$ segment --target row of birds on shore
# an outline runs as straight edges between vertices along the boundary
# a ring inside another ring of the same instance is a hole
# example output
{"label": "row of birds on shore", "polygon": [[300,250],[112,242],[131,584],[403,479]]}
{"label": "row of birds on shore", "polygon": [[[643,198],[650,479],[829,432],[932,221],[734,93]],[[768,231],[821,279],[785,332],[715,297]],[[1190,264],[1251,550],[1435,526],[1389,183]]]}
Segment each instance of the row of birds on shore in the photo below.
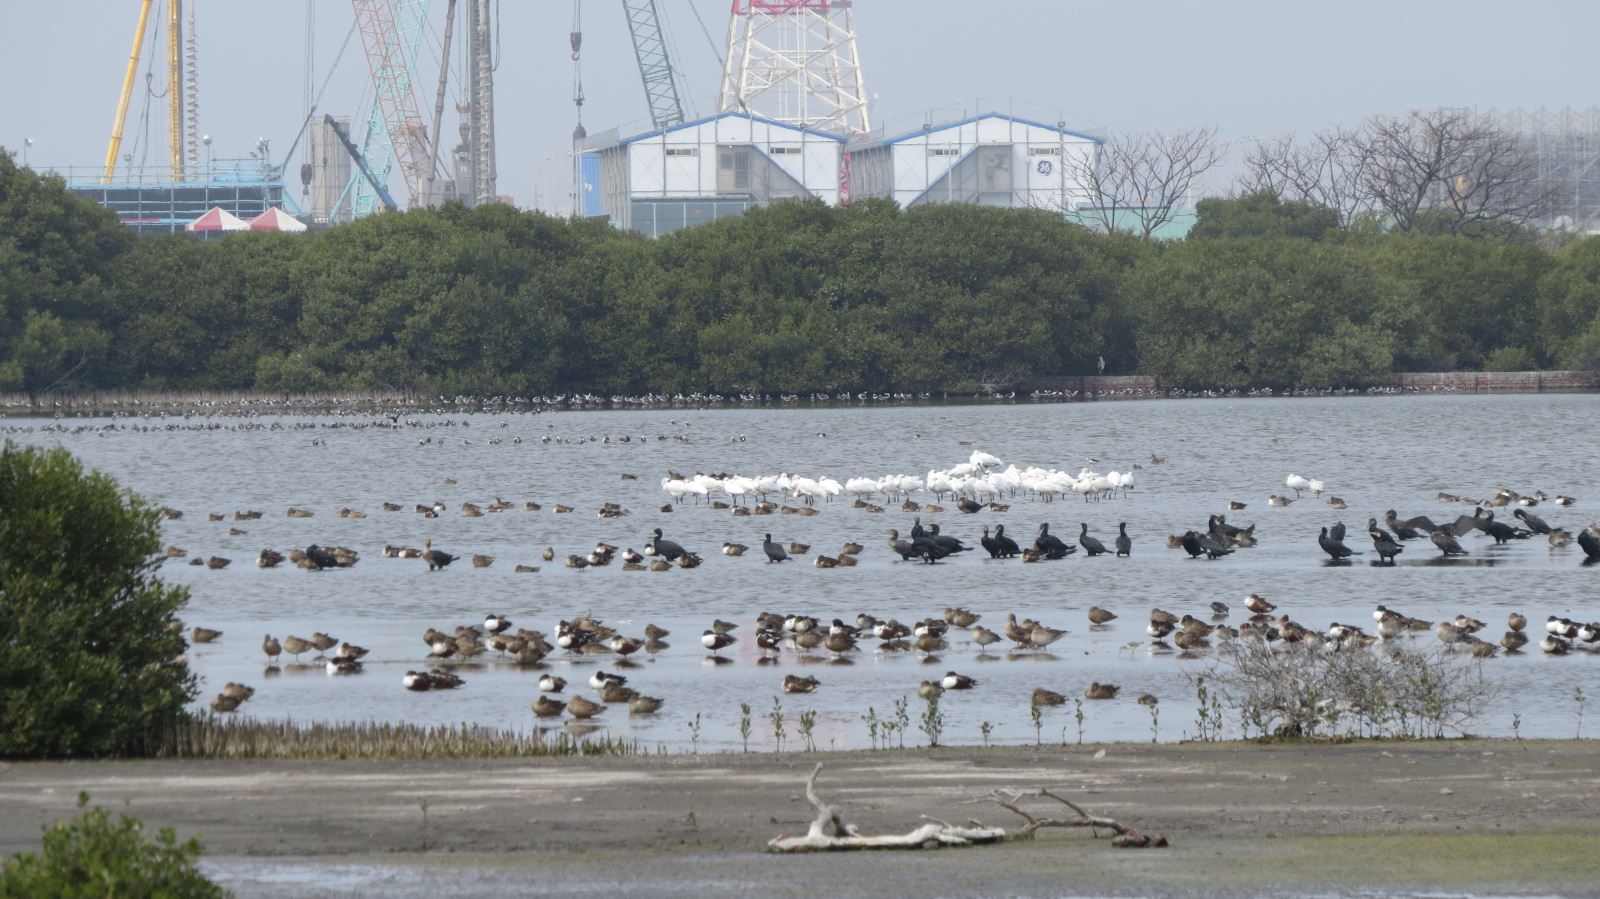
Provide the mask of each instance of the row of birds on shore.
{"label": "row of birds on shore", "polygon": [[829,501],[846,493],[854,494],[857,508],[870,507],[869,498],[881,498],[886,502],[909,500],[913,493],[926,492],[941,501],[949,497],[962,512],[977,512],[985,503],[1016,496],[1034,497],[1047,501],[1075,493],[1087,500],[1105,500],[1132,491],[1138,464],[1126,472],[1110,471],[1103,474],[1085,466],[1076,474],[1031,465],[1027,470],[1004,464],[997,456],[975,449],[966,461],[948,468],[929,470],[925,478],[902,474],[848,477],[843,483],[831,477],[811,477],[782,473],[757,476],[696,473],[690,477],[670,471],[660,485],[674,503],[690,499],[707,500],[720,493],[736,504],[748,498],[766,501],[771,495],[786,495],[809,505],[818,500]]}

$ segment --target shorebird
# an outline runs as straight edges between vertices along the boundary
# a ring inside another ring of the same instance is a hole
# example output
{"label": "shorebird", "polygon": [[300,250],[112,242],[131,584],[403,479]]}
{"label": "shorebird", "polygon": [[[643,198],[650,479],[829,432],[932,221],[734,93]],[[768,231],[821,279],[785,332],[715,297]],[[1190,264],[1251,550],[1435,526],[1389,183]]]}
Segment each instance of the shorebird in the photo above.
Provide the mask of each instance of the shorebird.
{"label": "shorebird", "polygon": [[283,644],[284,650],[295,656],[297,662],[300,655],[315,648],[313,644],[308,641],[293,635],[288,635],[283,640]]}
{"label": "shorebird", "polygon": [[980,652],[986,651],[987,647],[1003,639],[999,634],[980,625],[972,628],[970,632],[971,639],[980,646]]}
{"label": "shorebird", "polygon": [[1054,643],[1068,632],[1064,630],[1050,628],[1036,622],[1029,632],[1029,644],[1035,648],[1042,649]]}
{"label": "shorebird", "polygon": [[1091,606],[1087,614],[1092,625],[1104,625],[1114,620],[1118,617],[1115,613],[1097,606]]}

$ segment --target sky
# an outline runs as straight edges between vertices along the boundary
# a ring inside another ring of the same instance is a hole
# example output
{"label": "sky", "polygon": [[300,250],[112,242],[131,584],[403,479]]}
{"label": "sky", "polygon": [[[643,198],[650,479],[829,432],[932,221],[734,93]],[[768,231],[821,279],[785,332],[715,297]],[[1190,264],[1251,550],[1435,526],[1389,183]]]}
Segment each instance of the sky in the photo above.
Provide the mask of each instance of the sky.
{"label": "sky", "polygon": [[[1484,109],[1590,107],[1600,104],[1600,56],[1592,47],[1600,28],[1600,0],[1343,0],[1336,4],[1257,0],[1081,2],[1077,0],[856,0],[855,17],[874,126],[907,127],[993,109],[1104,133],[1213,127],[1236,150],[1256,138],[1356,123],[1367,116],[1442,105]],[[95,166],[103,159],[139,7],[139,0],[6,0],[6,49],[0,61],[12,86],[0,93],[0,145],[18,153],[29,138],[28,161],[36,167]],[[304,122],[306,0],[191,0],[197,12],[201,131],[212,136],[215,158],[247,156],[261,137],[269,138],[272,158],[284,160]],[[570,210],[573,67],[569,46],[574,0],[498,0],[501,44],[495,80],[499,189],[521,207]],[[648,112],[622,8],[618,0],[582,0],[584,124],[591,135],[616,127],[626,135],[648,130]],[[691,117],[714,110],[729,0],[658,0],[680,68]],[[315,7],[314,83],[328,83],[318,109],[363,121],[371,92],[359,34],[334,64],[354,18],[349,0],[309,0]],[[149,33],[122,149],[136,149],[153,163],[165,160],[165,100],[149,98],[149,140],[141,140]],[[431,112],[446,0],[432,0],[432,33],[422,54],[419,96]],[[157,49],[154,86],[159,94],[165,80],[163,32]],[[1219,172],[1203,187],[1211,193],[1227,190],[1228,172]],[[454,139],[453,114],[447,111],[445,133]]]}

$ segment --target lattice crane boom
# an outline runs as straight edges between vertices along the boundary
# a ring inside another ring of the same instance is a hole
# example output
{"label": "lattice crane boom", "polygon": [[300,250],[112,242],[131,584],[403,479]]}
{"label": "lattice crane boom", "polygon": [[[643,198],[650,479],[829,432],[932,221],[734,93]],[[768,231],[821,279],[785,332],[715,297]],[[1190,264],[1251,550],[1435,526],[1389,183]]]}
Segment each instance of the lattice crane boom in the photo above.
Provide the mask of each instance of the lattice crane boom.
{"label": "lattice crane boom", "polygon": [[[417,200],[431,173],[426,171],[430,158],[428,136],[413,87],[413,75],[427,9],[427,0],[352,0],[357,24],[367,56],[375,93],[373,113],[387,136],[392,157],[399,165],[413,202]],[[369,119],[369,142],[372,137],[372,123]]]}
{"label": "lattice crane boom", "polygon": [[671,64],[661,24],[656,0],[622,0],[628,23],[653,124],[659,130],[686,121],[675,74]]}

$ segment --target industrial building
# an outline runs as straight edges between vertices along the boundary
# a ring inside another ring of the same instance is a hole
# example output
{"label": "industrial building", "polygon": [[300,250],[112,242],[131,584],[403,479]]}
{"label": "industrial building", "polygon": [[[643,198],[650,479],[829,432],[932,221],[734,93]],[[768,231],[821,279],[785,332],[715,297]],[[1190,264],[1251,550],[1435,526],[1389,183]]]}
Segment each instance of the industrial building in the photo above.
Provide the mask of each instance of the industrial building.
{"label": "industrial building", "polygon": [[585,184],[597,184],[596,199],[586,199],[585,213],[606,216],[615,226],[655,237],[686,226],[716,221],[777,200],[815,198],[831,205],[840,201],[840,168],[845,138],[840,135],[737,112],[728,112],[627,138],[603,135],[587,139],[582,145]]}
{"label": "industrial building", "polygon": [[288,206],[298,212],[285,188],[282,165],[259,159],[206,161],[198,168],[176,168],[164,165],[123,167],[108,178],[101,169],[68,168],[59,172],[70,191],[114,211],[122,222],[140,233],[173,233],[185,231],[187,224],[218,206],[241,219],[252,219],[273,208]]}
{"label": "industrial building", "polygon": [[870,136],[853,139],[846,148],[849,155],[848,181],[850,198],[881,197],[895,199],[904,209],[930,203],[956,203],[1069,211],[1092,199],[1080,176],[1092,166],[1101,138],[1067,129],[1064,125],[1050,125],[995,112],[991,112],[947,123],[927,123],[920,129],[891,137]]}

